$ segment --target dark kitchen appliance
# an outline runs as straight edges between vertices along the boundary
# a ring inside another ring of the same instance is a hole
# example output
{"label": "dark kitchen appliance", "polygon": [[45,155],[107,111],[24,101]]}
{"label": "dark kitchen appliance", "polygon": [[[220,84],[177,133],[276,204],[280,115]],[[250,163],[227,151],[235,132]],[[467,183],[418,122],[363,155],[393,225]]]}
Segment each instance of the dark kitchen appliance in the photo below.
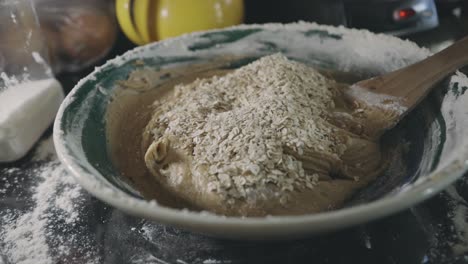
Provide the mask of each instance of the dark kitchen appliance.
{"label": "dark kitchen appliance", "polygon": [[284,1],[282,0],[257,0],[253,1],[246,1],[246,23],[253,23],[280,22],[286,23],[302,20],[307,21],[314,21],[321,24],[340,25],[356,28],[364,28],[376,32],[382,32],[399,36],[427,30],[438,26],[438,18],[437,11],[434,0],[325,0],[320,1],[294,0]]}

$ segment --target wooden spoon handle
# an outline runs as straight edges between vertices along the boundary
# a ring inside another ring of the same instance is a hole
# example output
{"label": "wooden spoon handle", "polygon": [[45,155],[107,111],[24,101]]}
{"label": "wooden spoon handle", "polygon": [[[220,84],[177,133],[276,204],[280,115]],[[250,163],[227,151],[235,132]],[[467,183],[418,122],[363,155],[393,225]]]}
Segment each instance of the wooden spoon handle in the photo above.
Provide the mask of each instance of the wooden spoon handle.
{"label": "wooden spoon handle", "polygon": [[356,85],[377,94],[387,95],[401,98],[401,105],[407,108],[405,112],[409,111],[423,99],[434,85],[449,74],[468,63],[468,37],[466,37],[447,48],[421,61],[406,67],[384,75],[357,83]]}

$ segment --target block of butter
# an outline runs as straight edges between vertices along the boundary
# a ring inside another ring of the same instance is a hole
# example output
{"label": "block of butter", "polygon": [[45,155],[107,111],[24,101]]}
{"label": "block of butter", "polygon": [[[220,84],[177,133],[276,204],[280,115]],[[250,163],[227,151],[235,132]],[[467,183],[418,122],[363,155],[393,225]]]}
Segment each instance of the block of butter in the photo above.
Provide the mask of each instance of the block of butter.
{"label": "block of butter", "polygon": [[12,86],[0,91],[0,162],[8,162],[17,160],[24,156],[31,148],[44,132],[51,124],[64,97],[63,91],[59,82],[52,77],[47,79],[32,81],[28,81]]}

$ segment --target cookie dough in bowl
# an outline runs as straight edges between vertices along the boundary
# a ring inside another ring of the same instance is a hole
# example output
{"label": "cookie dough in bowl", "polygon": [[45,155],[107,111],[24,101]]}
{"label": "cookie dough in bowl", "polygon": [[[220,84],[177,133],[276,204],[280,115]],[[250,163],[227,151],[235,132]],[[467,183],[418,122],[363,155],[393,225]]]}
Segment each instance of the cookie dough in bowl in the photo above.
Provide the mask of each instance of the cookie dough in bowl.
{"label": "cookie dough in bowl", "polygon": [[102,200],[129,213],[194,231],[222,237],[258,239],[294,237],[329,231],[378,218],[408,207],[423,200],[450,183],[466,171],[467,144],[466,129],[466,78],[461,72],[449,78],[396,127],[383,135],[372,133],[374,128],[361,117],[362,111],[339,96],[349,83],[397,69],[428,56],[429,52],[411,43],[388,36],[361,31],[302,23],[284,25],[276,24],[243,26],[194,34],[137,48],[107,63],[78,84],[61,107],[54,130],[54,136],[59,156],[83,187]]}
{"label": "cookie dough in bowl", "polygon": [[324,76],[312,68],[300,63],[289,60],[280,53],[267,56],[223,76],[201,79],[188,84],[175,86],[172,95],[157,99],[153,104],[153,115],[143,133],[142,139],[146,167],[166,189],[195,207],[225,215],[255,216],[299,214],[315,213],[336,208],[358,188],[367,184],[385,169],[378,140],[364,133],[366,123],[361,123],[359,117],[363,111],[353,111],[344,101],[343,89],[334,81]]}

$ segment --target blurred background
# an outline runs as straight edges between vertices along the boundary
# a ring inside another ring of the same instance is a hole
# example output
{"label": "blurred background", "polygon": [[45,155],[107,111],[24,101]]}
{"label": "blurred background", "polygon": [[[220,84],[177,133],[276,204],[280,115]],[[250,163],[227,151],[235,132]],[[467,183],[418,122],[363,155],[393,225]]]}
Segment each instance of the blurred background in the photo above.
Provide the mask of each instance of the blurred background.
{"label": "blurred background", "polygon": [[[91,66],[101,64],[108,58],[133,47],[195,31],[229,26],[244,23],[250,24],[255,23],[308,21],[331,25],[363,29],[407,38],[436,51],[448,45],[468,32],[468,1],[462,0],[310,0],[254,0],[249,1],[239,0],[199,0],[195,1],[169,0],[32,0],[36,7],[37,18],[48,47],[48,60],[55,74],[81,71]],[[16,48],[18,44],[13,41],[4,41],[8,47],[3,47],[0,51],[0,69],[7,68],[6,62],[16,60],[8,57],[9,51]],[[1,33],[3,40],[14,35],[5,28]]]}
{"label": "blurred background", "polygon": [[301,20],[312,21],[322,24],[339,25],[352,28],[365,29],[376,32],[394,35],[406,39],[412,40],[435,51],[442,49],[468,33],[468,1],[464,0],[339,0],[317,1],[293,0],[286,1],[276,0],[257,0],[253,1],[245,1],[246,9],[246,23],[283,22],[283,23]]}

